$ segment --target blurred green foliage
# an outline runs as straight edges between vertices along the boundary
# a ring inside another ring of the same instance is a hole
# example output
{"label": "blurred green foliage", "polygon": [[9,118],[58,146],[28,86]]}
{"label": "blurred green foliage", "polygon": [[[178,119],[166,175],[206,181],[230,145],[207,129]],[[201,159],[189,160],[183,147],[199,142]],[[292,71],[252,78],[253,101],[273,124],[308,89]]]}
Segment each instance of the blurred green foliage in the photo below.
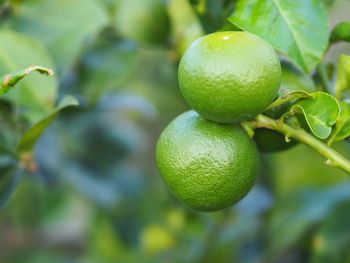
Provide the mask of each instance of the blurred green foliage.
{"label": "blurred green foliage", "polygon": [[[36,73],[29,76],[0,100],[0,203],[3,207],[0,216],[0,263],[49,263],[172,262],[313,263],[350,263],[350,185],[346,174],[323,163],[323,159],[305,146],[300,145],[279,155],[271,154],[263,155],[259,181],[249,195],[236,206],[221,212],[211,213],[197,213],[183,206],[168,192],[155,167],[154,154],[155,141],[166,124],[180,113],[188,109],[180,95],[177,82],[177,67],[179,59],[189,44],[203,34],[219,30],[234,30],[235,26],[226,22],[234,9],[236,1],[180,0],[158,1],[162,14],[154,17],[161,17],[168,25],[153,21],[168,33],[140,39],[126,33],[119,21],[118,14],[121,2],[126,5],[127,0],[18,0],[0,2],[0,70],[2,75],[38,64],[52,69],[57,73],[50,77],[43,77]],[[25,159],[18,160],[13,153],[24,131],[55,113],[55,106],[68,94],[73,95],[80,101],[80,108],[66,108],[36,145],[34,155],[27,160],[33,169],[23,166]],[[350,156],[350,148],[347,142],[335,144],[345,155]],[[139,14],[153,18],[153,14],[146,12],[152,8],[139,9]],[[336,1],[325,1],[330,8],[337,5]],[[131,12],[124,15],[129,19],[134,18]],[[14,190],[13,198],[5,202]]]}

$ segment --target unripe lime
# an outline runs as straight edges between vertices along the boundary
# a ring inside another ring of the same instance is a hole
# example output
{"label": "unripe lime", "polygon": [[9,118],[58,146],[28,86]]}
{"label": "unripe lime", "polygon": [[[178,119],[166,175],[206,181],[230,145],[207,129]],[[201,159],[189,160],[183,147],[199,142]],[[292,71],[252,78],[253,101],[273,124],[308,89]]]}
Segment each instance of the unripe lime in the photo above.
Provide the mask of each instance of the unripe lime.
{"label": "unripe lime", "polygon": [[264,128],[260,128],[255,130],[254,136],[254,140],[255,140],[258,146],[258,149],[263,152],[276,152],[286,150],[296,145],[297,141],[293,140],[286,142],[285,136],[277,131],[271,130]]}
{"label": "unripe lime", "polygon": [[240,125],[236,124],[228,125],[218,124],[204,119],[194,111],[188,111],[172,121],[162,134],[157,144],[156,155],[157,163],[160,173],[167,184],[174,194],[183,202],[194,209],[204,211],[215,211],[232,205],[242,199],[248,192],[251,188],[255,180],[258,163],[258,153],[254,142]]}
{"label": "unripe lime", "polygon": [[187,50],[181,60],[179,67],[179,82],[182,93],[188,104],[196,111],[204,117],[209,120],[221,123],[228,123],[239,122],[251,119],[263,111],[275,98],[280,85],[281,77],[281,71],[279,59],[271,46],[261,38],[252,34],[244,32],[225,31],[227,32],[219,32],[207,35],[196,40]]}

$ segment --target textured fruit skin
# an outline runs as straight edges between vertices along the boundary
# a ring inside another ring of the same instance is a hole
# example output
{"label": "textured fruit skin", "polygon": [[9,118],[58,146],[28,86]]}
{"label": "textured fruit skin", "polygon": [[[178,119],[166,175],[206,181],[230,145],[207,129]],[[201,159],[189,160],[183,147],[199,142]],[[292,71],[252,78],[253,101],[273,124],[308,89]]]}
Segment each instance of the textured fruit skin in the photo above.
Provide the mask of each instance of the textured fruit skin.
{"label": "textured fruit skin", "polygon": [[160,173],[167,184],[172,191],[180,200],[193,209],[203,211],[215,211],[232,205],[242,199],[248,192],[251,188],[255,180],[257,168],[259,160],[258,153],[254,142],[239,124],[226,125],[214,123],[204,119],[194,111],[188,111],[179,116],[173,121],[169,125],[163,132],[157,144],[156,155],[157,163]]}
{"label": "textured fruit skin", "polygon": [[121,0],[118,6],[116,14],[115,25],[119,33],[123,36],[137,41],[143,43],[158,44],[167,40],[170,24],[165,5],[162,0]]}
{"label": "textured fruit skin", "polygon": [[[310,93],[318,90],[310,77],[301,72],[301,71],[288,61],[283,60],[281,61],[282,71],[282,80],[280,89],[279,89],[277,97],[280,97],[290,92],[295,91],[305,91]],[[293,147],[293,146],[297,145],[297,142],[293,140],[289,142],[285,141],[284,135],[276,131],[271,130],[263,128],[260,128],[255,130],[254,140],[256,141],[259,150],[263,152],[276,152],[286,150]],[[292,104],[294,102],[289,102],[263,113],[272,118],[277,119],[281,117],[288,109]]]}
{"label": "textured fruit skin", "polygon": [[181,91],[187,103],[196,111],[204,117],[209,120],[221,123],[231,123],[245,121],[253,118],[264,110],[275,98],[280,85],[281,77],[281,68],[279,60],[273,48],[266,42],[260,38],[252,34],[245,32],[226,31],[210,34],[200,38],[191,44],[180,61],[178,76]]}

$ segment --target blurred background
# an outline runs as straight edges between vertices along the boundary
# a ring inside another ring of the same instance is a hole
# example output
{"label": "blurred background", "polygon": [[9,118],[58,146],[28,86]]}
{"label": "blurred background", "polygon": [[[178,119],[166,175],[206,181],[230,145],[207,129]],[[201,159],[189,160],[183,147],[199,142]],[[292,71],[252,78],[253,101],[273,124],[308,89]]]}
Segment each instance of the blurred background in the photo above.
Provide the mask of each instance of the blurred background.
{"label": "blurred background", "polygon": [[[231,208],[216,213],[200,213],[183,206],[169,192],[158,173],[154,158],[155,142],[166,125],[179,114],[189,109],[180,94],[177,81],[177,68],[179,60],[190,43],[202,35],[219,30],[233,30],[233,26],[224,21],[234,11],[235,1],[210,1],[206,10],[194,0],[14,0],[0,2],[0,68],[2,75],[35,63],[54,69],[54,77],[31,76],[22,88],[33,86],[41,93],[11,94],[1,100],[1,136],[11,139],[17,126],[3,116],[9,112],[13,115],[20,114],[7,102],[16,96],[24,119],[35,119],[38,112],[37,97],[44,96],[44,103],[53,103],[67,94],[75,96],[80,102],[80,107],[66,109],[42,137],[35,150],[36,168],[31,172],[21,172],[21,181],[17,184],[18,170],[14,171],[8,155],[2,154],[0,160],[1,177],[0,190],[1,196],[5,194],[2,188],[8,181],[17,186],[12,197],[0,212],[0,263],[108,263],[112,262],[133,263],[181,262],[302,263],[350,263],[350,181],[345,173],[325,165],[323,159],[302,144],[280,154],[262,154],[262,163],[257,184],[243,201]],[[341,21],[350,20],[350,0],[326,0],[331,27]],[[350,54],[350,44],[335,44],[326,56],[329,63],[336,63],[340,53]],[[349,143],[338,143],[336,147],[350,158]],[[11,57],[4,50],[13,53]]]}

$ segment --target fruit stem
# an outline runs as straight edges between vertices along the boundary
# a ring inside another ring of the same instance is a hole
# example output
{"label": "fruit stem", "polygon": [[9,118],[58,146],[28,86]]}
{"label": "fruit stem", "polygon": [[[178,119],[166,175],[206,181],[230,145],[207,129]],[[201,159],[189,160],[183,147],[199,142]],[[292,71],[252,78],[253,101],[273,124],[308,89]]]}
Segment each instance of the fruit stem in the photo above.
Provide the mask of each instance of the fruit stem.
{"label": "fruit stem", "polygon": [[270,118],[263,115],[258,115],[256,119],[252,121],[252,126],[255,126],[257,128],[266,128],[278,131],[307,145],[318,152],[327,159],[326,164],[338,167],[339,168],[350,174],[350,161],[348,160],[335,150],[322,142],[302,129],[294,128],[284,123],[280,120],[275,120]]}

